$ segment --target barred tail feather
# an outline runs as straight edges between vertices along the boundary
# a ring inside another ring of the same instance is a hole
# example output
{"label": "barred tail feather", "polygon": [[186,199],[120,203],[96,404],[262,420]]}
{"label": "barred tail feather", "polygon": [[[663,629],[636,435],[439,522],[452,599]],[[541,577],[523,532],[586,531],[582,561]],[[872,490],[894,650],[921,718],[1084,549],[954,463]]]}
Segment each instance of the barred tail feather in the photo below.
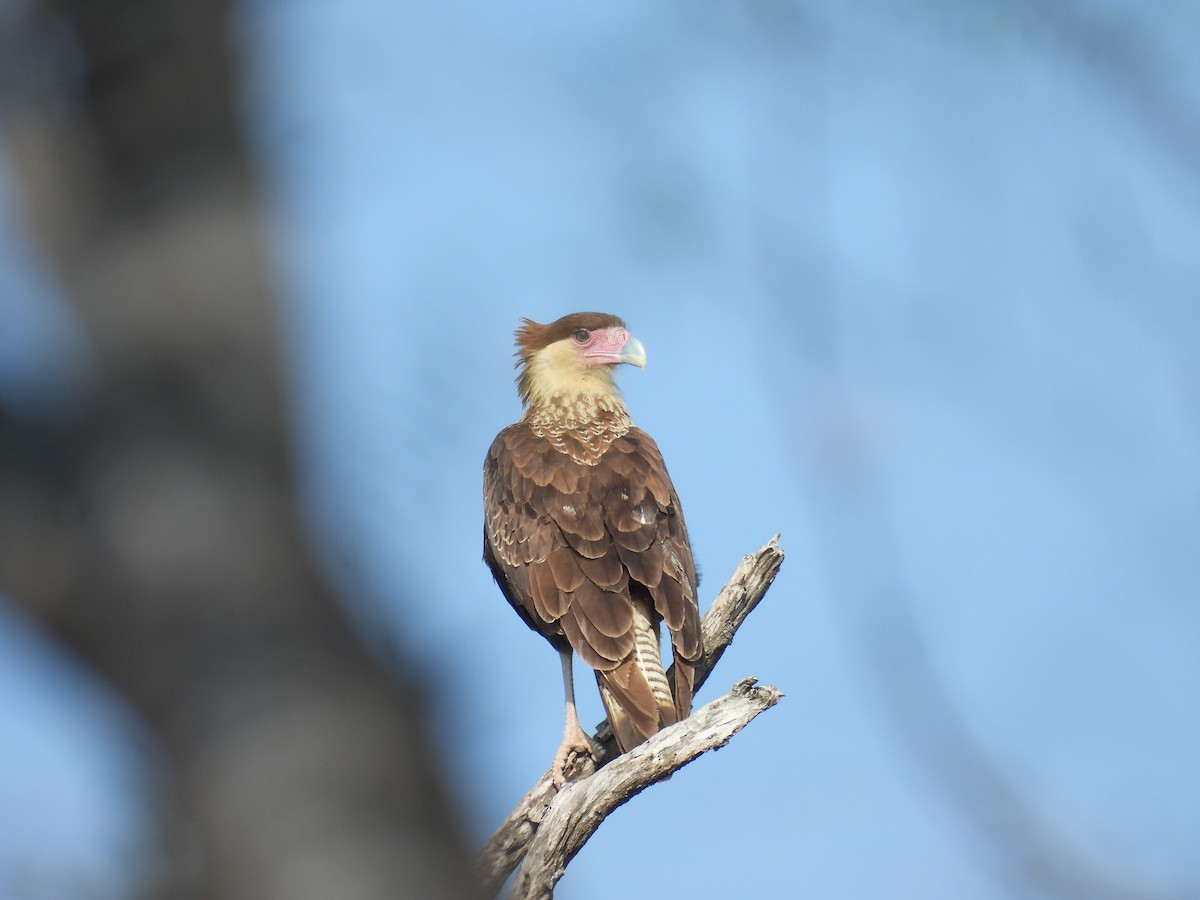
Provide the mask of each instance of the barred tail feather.
{"label": "barred tail feather", "polygon": [[619,747],[624,752],[643,742],[658,731],[679,720],[678,709],[662,664],[659,646],[659,630],[648,603],[640,600],[634,603],[634,645],[630,655],[612,670],[595,672],[602,700]]}

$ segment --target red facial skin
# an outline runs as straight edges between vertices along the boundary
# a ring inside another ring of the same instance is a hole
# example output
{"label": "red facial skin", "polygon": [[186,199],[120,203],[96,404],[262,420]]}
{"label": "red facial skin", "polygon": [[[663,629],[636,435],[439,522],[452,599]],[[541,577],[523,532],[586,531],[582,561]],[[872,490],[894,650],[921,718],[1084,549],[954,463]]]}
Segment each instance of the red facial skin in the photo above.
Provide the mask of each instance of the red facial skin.
{"label": "red facial skin", "polygon": [[616,365],[627,363],[644,367],[645,363],[645,352],[640,342],[621,326],[591,330],[581,329],[570,337],[579,352],[580,360],[587,366],[606,365]]}

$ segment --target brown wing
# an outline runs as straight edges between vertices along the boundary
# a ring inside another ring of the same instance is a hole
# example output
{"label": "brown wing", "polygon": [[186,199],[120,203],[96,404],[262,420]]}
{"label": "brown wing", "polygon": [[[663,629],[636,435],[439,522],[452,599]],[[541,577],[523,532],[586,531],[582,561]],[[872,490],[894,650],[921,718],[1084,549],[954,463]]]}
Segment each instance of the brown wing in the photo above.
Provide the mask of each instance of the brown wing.
{"label": "brown wing", "polygon": [[[500,431],[495,439],[484,462],[484,559],[506,598],[530,628],[546,636],[557,649],[565,650],[568,646],[557,623],[566,609],[564,593],[574,591],[582,579],[571,567],[561,552],[565,543],[544,510],[545,487],[554,476],[545,474],[553,464],[553,458],[541,458],[546,450],[553,451],[545,441],[539,439],[521,422]],[[564,582],[561,592],[552,590],[556,570]]]}
{"label": "brown wing", "polygon": [[[695,570],[683,515],[656,444],[636,427],[614,441],[595,466],[584,465],[559,452],[522,422],[505,429],[495,439],[484,464],[485,512],[484,557],[506,597],[529,626],[563,650],[567,644],[597,673],[612,718],[611,697],[631,724],[633,733],[643,739],[691,710],[692,666],[701,653]],[[649,640],[643,632],[647,621],[656,633],[659,618],[668,625],[677,665],[673,701],[654,653],[658,673],[647,668]],[[635,605],[646,614],[635,617]]]}
{"label": "brown wing", "polygon": [[697,599],[698,580],[682,508],[657,444],[648,434],[634,426],[626,436],[616,441],[606,456],[617,476],[606,506],[612,537],[632,581],[644,587],[670,635],[676,667],[674,692],[677,714],[680,719],[690,714],[695,664],[703,654]]}

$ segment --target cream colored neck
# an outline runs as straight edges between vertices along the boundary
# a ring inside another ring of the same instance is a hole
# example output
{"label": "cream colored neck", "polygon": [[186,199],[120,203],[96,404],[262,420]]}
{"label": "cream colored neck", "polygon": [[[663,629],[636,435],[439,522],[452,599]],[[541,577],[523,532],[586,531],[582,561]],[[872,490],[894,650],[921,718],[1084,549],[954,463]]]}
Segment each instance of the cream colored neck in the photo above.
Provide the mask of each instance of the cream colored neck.
{"label": "cream colored neck", "polygon": [[528,386],[528,401],[531,409],[562,410],[564,415],[587,415],[588,411],[607,412],[624,411],[624,405],[614,379],[612,365],[581,366],[574,351],[566,342],[559,342],[543,349],[527,361],[525,378]]}

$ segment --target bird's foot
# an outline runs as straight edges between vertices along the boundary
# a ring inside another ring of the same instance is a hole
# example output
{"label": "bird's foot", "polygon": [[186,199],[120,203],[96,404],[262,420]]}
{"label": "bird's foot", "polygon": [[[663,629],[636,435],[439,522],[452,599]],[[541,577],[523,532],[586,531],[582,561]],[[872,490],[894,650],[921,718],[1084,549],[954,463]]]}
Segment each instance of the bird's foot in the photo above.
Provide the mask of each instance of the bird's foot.
{"label": "bird's foot", "polygon": [[575,735],[565,736],[556,753],[552,767],[554,785],[560,789],[567,781],[578,781],[594,772],[598,753],[587,736],[580,729]]}

